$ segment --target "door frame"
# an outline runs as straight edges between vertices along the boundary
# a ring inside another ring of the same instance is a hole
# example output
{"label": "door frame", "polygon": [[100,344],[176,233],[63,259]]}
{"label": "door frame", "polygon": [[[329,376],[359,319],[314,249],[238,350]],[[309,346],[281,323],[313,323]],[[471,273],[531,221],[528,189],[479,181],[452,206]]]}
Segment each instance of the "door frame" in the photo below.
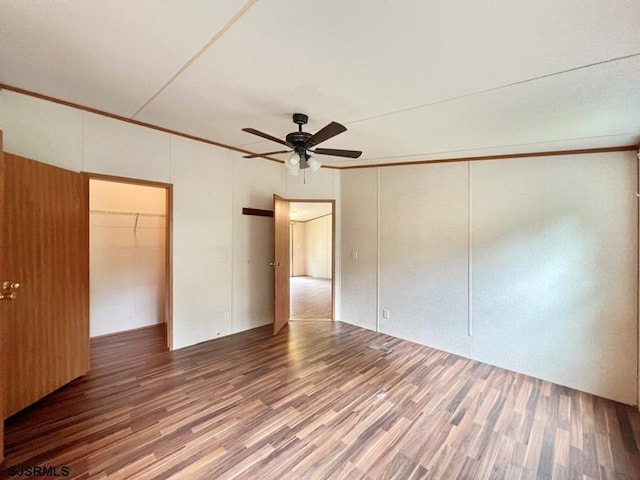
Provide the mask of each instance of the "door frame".
{"label": "door frame", "polygon": [[[331,226],[332,230],[331,235],[332,240],[331,257],[331,322],[335,321],[335,263],[336,241],[336,217],[335,213],[336,201],[335,199],[291,199],[287,198],[286,200],[290,203],[331,203],[331,211],[332,219]],[[291,302],[291,298],[289,298],[289,302]]]}
{"label": "door frame", "polygon": [[[90,179],[158,188],[165,188],[166,196],[166,213],[167,217],[165,245],[165,263],[166,275],[165,298],[165,313],[166,335],[167,346],[170,351],[173,350],[173,240],[173,184],[147,180],[88,172],[81,172],[86,186],[87,195],[90,195],[89,188],[89,183]],[[89,228],[86,233],[89,234]]]}

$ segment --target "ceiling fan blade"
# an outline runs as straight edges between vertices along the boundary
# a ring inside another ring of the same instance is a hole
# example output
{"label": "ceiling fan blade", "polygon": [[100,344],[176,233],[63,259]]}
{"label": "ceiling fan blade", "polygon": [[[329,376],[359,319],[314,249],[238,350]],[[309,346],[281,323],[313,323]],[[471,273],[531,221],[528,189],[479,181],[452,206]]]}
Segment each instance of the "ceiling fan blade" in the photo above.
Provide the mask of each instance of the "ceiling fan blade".
{"label": "ceiling fan blade", "polygon": [[292,151],[290,150],[280,150],[282,151],[277,151],[262,153],[251,154],[249,155],[243,156],[243,158],[253,158],[260,157],[277,154],[288,153]]}
{"label": "ceiling fan blade", "polygon": [[336,122],[331,122],[313,135],[306,141],[305,146],[307,148],[312,147],[333,137],[347,130],[344,126]]}
{"label": "ceiling fan blade", "polygon": [[286,146],[291,146],[286,142],[273,136],[263,132],[257,130],[252,128],[243,128],[242,131],[256,135],[266,139],[269,140],[273,141]]}
{"label": "ceiling fan blade", "polygon": [[316,148],[315,151],[316,154],[326,155],[330,155],[344,157],[354,158],[358,158],[362,155],[362,151],[336,149]]}

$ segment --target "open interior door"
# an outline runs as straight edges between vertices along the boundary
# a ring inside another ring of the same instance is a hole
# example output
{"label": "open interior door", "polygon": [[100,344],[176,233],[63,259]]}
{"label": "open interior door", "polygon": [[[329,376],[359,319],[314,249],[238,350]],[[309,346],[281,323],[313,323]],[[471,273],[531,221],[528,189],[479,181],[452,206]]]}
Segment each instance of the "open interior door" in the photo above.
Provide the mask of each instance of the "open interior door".
{"label": "open interior door", "polygon": [[274,270],[274,315],[273,330],[275,336],[289,321],[290,313],[290,241],[290,203],[289,201],[274,194],[273,206],[274,216],[274,259],[271,265]]}
{"label": "open interior door", "polygon": [[[6,332],[4,328],[5,321],[0,308],[0,465],[4,459],[4,430],[5,408],[4,392],[5,390],[5,377],[4,356],[4,348],[3,341],[6,337]],[[4,159],[2,130],[0,133],[0,213],[4,212],[3,208],[4,192]],[[2,276],[2,258],[6,254],[3,242],[4,238],[4,225],[0,224],[0,276]]]}
{"label": "open interior door", "polygon": [[3,374],[3,419],[15,413],[88,371],[90,362],[89,351],[89,321],[88,182],[81,174],[13,155],[5,152],[2,175],[2,201],[0,238],[0,285],[3,289],[0,304],[0,323],[2,327],[0,357]]}

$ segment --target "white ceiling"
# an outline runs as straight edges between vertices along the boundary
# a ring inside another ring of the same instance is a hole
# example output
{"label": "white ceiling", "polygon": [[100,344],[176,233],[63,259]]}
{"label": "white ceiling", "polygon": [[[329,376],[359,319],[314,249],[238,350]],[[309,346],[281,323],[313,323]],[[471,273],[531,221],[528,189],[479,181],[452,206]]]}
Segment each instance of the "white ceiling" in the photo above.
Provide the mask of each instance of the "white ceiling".
{"label": "white ceiling", "polygon": [[135,1],[131,0],[1,0],[0,5],[0,83],[257,152],[279,150],[280,146],[241,131],[241,127],[251,127],[282,137],[295,129],[290,114],[301,111],[311,116],[306,130],[314,132],[332,120],[345,124],[348,131],[320,145],[327,148],[363,149],[360,160],[323,156],[326,165],[342,166],[496,154],[618,146],[640,143],[640,8],[637,0],[439,0],[351,0],[342,2],[323,0],[180,0]]}
{"label": "white ceiling", "polygon": [[324,216],[332,213],[332,204],[325,202],[292,202],[290,205],[290,219],[293,221],[299,221],[304,222]]}

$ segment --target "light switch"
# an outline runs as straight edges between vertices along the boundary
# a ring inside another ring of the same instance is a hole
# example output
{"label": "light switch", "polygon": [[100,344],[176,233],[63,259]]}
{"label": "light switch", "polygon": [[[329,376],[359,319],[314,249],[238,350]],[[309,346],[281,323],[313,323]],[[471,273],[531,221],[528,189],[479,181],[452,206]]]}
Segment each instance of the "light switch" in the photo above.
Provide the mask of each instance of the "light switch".
{"label": "light switch", "polygon": [[358,252],[355,250],[354,249],[351,253],[352,259],[353,261],[357,261],[358,257]]}

